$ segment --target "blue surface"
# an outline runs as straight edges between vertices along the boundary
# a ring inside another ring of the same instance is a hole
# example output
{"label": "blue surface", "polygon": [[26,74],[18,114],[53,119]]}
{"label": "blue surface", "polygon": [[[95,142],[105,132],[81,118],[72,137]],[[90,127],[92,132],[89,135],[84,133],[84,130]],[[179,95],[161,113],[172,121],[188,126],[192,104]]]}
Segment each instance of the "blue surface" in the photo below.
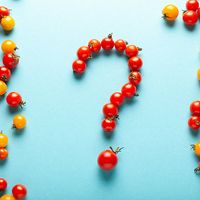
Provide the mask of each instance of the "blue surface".
{"label": "blue surface", "polygon": [[[18,44],[21,61],[9,84],[9,91],[17,91],[21,93],[27,103],[26,107],[21,113],[27,117],[28,123],[27,128],[21,133],[15,133],[10,128],[13,116],[19,112],[10,112],[3,98],[0,104],[0,128],[9,135],[9,159],[5,162],[0,164],[0,176],[5,177],[9,183],[8,193],[13,185],[20,182],[26,185],[29,193],[27,200],[53,200],[57,199],[84,200],[94,199],[99,200],[121,199],[133,200],[167,200],[171,199],[182,200],[196,200],[200,198],[200,177],[192,173],[198,162],[189,146],[200,140],[200,135],[191,132],[187,126],[187,120],[189,116],[189,104],[194,100],[199,99],[200,86],[196,78],[196,71],[200,63],[199,51],[200,39],[200,24],[198,23],[194,30],[189,30],[184,26],[180,15],[174,26],[167,25],[161,18],[161,9],[170,1],[123,0],[125,1],[108,0],[95,1],[89,0],[59,0],[55,1],[39,0],[30,1],[20,0],[2,0],[1,4],[12,8],[12,15],[16,20],[16,29],[9,35],[0,34],[0,41],[10,38]],[[76,57],[76,48],[86,44],[89,39],[94,38],[101,39],[110,32],[114,32],[114,39],[122,38],[143,48],[141,55],[144,62],[142,71],[143,81],[139,90],[140,96],[132,101],[124,105],[120,111],[120,120],[112,138],[106,138],[101,131],[102,107],[109,100],[109,96],[115,91],[119,91],[122,85],[127,82],[128,69],[126,59],[116,55],[114,51],[109,57],[103,54],[90,62],[85,76],[81,79],[76,79],[71,70],[71,64]],[[96,161],[98,153],[110,146],[122,146],[126,147],[119,156],[119,162],[117,168],[110,174],[104,174],[98,168]],[[183,10],[185,1],[173,1]]]}

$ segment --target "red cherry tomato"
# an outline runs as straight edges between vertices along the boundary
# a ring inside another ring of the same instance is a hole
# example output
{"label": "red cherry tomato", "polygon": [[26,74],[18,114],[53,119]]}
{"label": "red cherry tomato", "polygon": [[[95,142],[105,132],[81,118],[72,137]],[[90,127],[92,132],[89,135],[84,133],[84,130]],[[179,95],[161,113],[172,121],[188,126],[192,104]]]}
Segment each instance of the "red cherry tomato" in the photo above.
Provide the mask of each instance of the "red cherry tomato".
{"label": "red cherry tomato", "polygon": [[136,92],[137,90],[134,84],[130,83],[126,83],[122,88],[121,90],[123,95],[127,98],[130,98],[136,95],[137,95]]}
{"label": "red cherry tomato", "polygon": [[123,97],[122,93],[118,92],[116,92],[112,94],[110,98],[110,102],[116,106],[118,107],[121,106],[124,101],[124,95]]}
{"label": "red cherry tomato", "polygon": [[11,71],[7,68],[3,66],[1,67],[0,68],[0,80],[7,82],[10,78],[11,76]]}
{"label": "red cherry tomato", "polygon": [[19,184],[15,185],[12,189],[12,193],[15,198],[21,200],[25,198],[27,194],[27,190],[25,186],[21,184]]}
{"label": "red cherry tomato", "polygon": [[186,6],[187,10],[191,10],[196,11],[197,10],[199,6],[199,2],[196,0],[189,0],[186,2]]}
{"label": "red cherry tomato", "polygon": [[100,49],[101,51],[101,44],[99,40],[93,39],[89,41],[88,45],[90,49],[91,52],[96,54],[99,53]]}
{"label": "red cherry tomato", "polygon": [[200,128],[200,117],[196,116],[191,116],[188,121],[188,124],[191,129],[196,130]]}
{"label": "red cherry tomato", "polygon": [[128,78],[129,78],[130,83],[134,84],[136,86],[141,82],[142,78],[141,74],[139,73],[140,72],[134,71],[130,73]]}
{"label": "red cherry tomato", "polygon": [[127,44],[127,42],[123,41],[125,40],[119,39],[115,42],[115,48],[119,53],[123,53],[126,48]]}
{"label": "red cherry tomato", "polygon": [[128,58],[132,57],[137,56],[139,52],[139,51],[143,50],[141,48],[137,47],[134,45],[130,45],[126,47],[126,53],[127,57],[130,57]]}
{"label": "red cherry tomato", "polygon": [[137,71],[141,69],[139,68],[141,68],[143,64],[142,59],[137,56],[133,56],[135,57],[131,57],[128,61],[128,65],[131,71]]}
{"label": "red cherry tomato", "polygon": [[195,101],[193,102],[192,102],[190,106],[190,110],[193,115],[200,116],[200,101]]}
{"label": "red cherry tomato", "polygon": [[72,65],[72,68],[75,73],[80,74],[84,73],[86,69],[86,63],[84,61],[80,60],[75,60]]}
{"label": "red cherry tomato", "polygon": [[0,179],[0,191],[5,190],[6,190],[7,186],[7,181],[5,179],[1,178]]}
{"label": "red cherry tomato", "polygon": [[198,16],[196,12],[191,10],[187,10],[189,11],[185,11],[183,14],[183,19],[184,23],[188,26],[192,26],[195,25],[198,20]]}
{"label": "red cherry tomato", "polygon": [[12,92],[8,94],[6,98],[6,100],[9,106],[12,107],[19,107],[17,106],[23,107],[25,104],[26,103],[22,101],[22,98],[20,94],[16,92]]}
{"label": "red cherry tomato", "polygon": [[10,14],[10,11],[7,7],[1,6],[0,7],[0,18],[7,16],[11,15]]}
{"label": "red cherry tomato", "polygon": [[105,104],[103,108],[103,112],[106,117],[115,118],[116,117],[118,113],[118,109],[114,104],[110,103],[106,104]]}
{"label": "red cherry tomato", "polygon": [[108,37],[104,38],[101,42],[101,45],[104,50],[108,51],[112,50],[114,46],[114,42],[112,38],[112,34],[109,34]]}
{"label": "red cherry tomato", "polygon": [[1,147],[0,150],[0,160],[5,160],[8,156],[8,152],[5,148]]}
{"label": "red cherry tomato", "polygon": [[6,67],[10,69],[12,69],[16,67],[19,62],[19,56],[14,53],[10,53],[8,54],[4,54],[3,59],[3,63],[5,66]]}
{"label": "red cherry tomato", "polygon": [[110,132],[114,131],[115,127],[116,127],[116,123],[114,119],[107,119],[107,118],[103,120],[102,123],[102,127],[105,132]]}
{"label": "red cherry tomato", "polygon": [[91,54],[90,48],[87,46],[83,46],[79,48],[77,52],[77,55],[79,59],[85,61],[89,58],[90,58]]}

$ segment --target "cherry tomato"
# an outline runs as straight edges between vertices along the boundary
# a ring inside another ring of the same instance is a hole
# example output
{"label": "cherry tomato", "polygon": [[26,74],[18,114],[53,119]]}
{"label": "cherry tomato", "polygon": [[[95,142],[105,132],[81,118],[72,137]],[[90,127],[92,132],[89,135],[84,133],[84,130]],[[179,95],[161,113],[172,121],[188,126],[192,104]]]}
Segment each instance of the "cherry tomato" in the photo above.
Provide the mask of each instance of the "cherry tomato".
{"label": "cherry tomato", "polygon": [[0,199],[1,200],[16,200],[13,195],[8,194],[4,194],[6,195],[3,195]]}
{"label": "cherry tomato", "polygon": [[12,189],[12,193],[13,195],[16,199],[20,199],[21,200],[25,198],[27,194],[27,190],[25,186],[21,184],[19,184],[15,185]]}
{"label": "cherry tomato", "polygon": [[108,51],[112,50],[114,46],[114,42],[112,38],[112,34],[109,34],[108,37],[104,38],[101,42],[101,44],[102,48],[106,51]]}
{"label": "cherry tomato", "polygon": [[188,121],[188,125],[191,129],[196,130],[200,128],[200,117],[196,116],[191,116]]}
{"label": "cherry tomato", "polygon": [[137,95],[136,92],[137,90],[134,84],[130,83],[126,83],[122,88],[121,90],[123,95],[127,98],[130,98],[136,95]]}
{"label": "cherry tomato", "polygon": [[171,21],[175,21],[179,13],[179,12],[178,8],[174,5],[173,4],[169,4],[165,6],[162,11],[163,17],[164,19],[171,22]]}
{"label": "cherry tomato", "polygon": [[191,145],[193,150],[194,150],[194,154],[195,152],[196,156],[200,156],[200,142],[195,143],[197,144]]}
{"label": "cherry tomato", "polygon": [[119,53],[123,53],[126,48],[127,44],[127,42],[123,41],[125,40],[119,39],[115,42],[115,48]]}
{"label": "cherry tomato", "polygon": [[142,77],[140,73],[136,71],[132,71],[129,75],[129,78],[128,76],[130,83],[131,83],[135,85],[135,86],[139,85],[140,81],[141,83]]}
{"label": "cherry tomato", "polygon": [[198,16],[196,12],[191,10],[190,10],[183,12],[183,19],[184,23],[188,26],[194,26],[198,20]]}
{"label": "cherry tomato", "polygon": [[0,179],[0,191],[5,190],[6,190],[7,186],[7,181],[5,179],[1,178]]}
{"label": "cherry tomato", "polygon": [[0,7],[0,18],[7,16],[11,15],[10,14],[10,11],[7,7],[1,6]]}
{"label": "cherry tomato", "polygon": [[5,94],[7,90],[7,87],[6,83],[0,80],[0,96],[1,96]]}
{"label": "cherry tomato", "polygon": [[115,168],[118,162],[117,152],[118,153],[120,152],[122,148],[117,148],[115,152],[112,148],[113,147],[109,147],[111,148],[110,150],[106,150],[100,153],[97,160],[99,166],[102,170],[106,170],[107,171],[111,170]]}
{"label": "cherry tomato", "polygon": [[128,58],[132,57],[137,56],[139,52],[139,51],[143,50],[141,48],[137,47],[134,45],[130,45],[126,47],[126,53],[127,57],[130,57]]}
{"label": "cherry tomato", "polygon": [[196,11],[199,7],[199,2],[196,0],[189,0],[186,2],[186,6],[187,10],[191,10]]}
{"label": "cherry tomato", "polygon": [[0,150],[0,160],[5,160],[8,156],[8,152],[5,148],[1,147]]}
{"label": "cherry tomato", "polygon": [[200,101],[195,101],[193,102],[192,102],[190,106],[190,110],[193,115],[200,116]]}
{"label": "cherry tomato", "polygon": [[128,65],[131,71],[137,71],[141,69],[139,68],[141,68],[143,64],[142,59],[137,56],[136,56],[129,58],[128,63]]}
{"label": "cherry tomato", "polygon": [[91,52],[96,54],[99,53],[100,49],[101,51],[101,44],[99,40],[93,39],[89,41],[88,45],[90,49]]}
{"label": "cherry tomato", "polygon": [[12,107],[19,107],[17,106],[23,107],[25,104],[26,103],[22,101],[22,98],[20,94],[16,92],[12,92],[8,94],[6,100],[9,106]]}
{"label": "cherry tomato", "polygon": [[19,56],[14,53],[10,53],[8,54],[4,54],[3,59],[3,63],[7,68],[12,69],[16,67],[19,62]]}
{"label": "cherry tomato", "polygon": [[83,46],[79,48],[77,52],[77,55],[79,59],[85,61],[89,58],[90,58],[91,54],[90,48],[86,46]]}
{"label": "cherry tomato", "polygon": [[6,82],[10,79],[11,75],[11,71],[6,67],[2,66],[0,68],[0,80],[4,81],[5,82]]}
{"label": "cherry tomato", "polygon": [[10,31],[14,28],[15,24],[15,20],[10,16],[6,16],[2,18],[1,21],[2,28],[6,31]]}
{"label": "cherry tomato", "polygon": [[116,117],[118,113],[118,109],[114,104],[110,103],[106,104],[105,104],[103,108],[103,112],[106,117],[115,118]]}
{"label": "cherry tomato", "polygon": [[197,14],[199,18],[200,16],[200,6],[197,10]]}
{"label": "cherry tomato", "polygon": [[0,147],[4,147],[3,148],[7,146],[8,142],[8,137],[2,132],[0,132]]}
{"label": "cherry tomato", "polygon": [[75,60],[73,63],[72,68],[75,73],[80,74],[84,73],[86,69],[86,63],[84,61],[80,60]]}
{"label": "cherry tomato", "polygon": [[200,161],[198,164],[198,167],[194,169],[195,174],[196,173],[200,171]]}
{"label": "cherry tomato", "polygon": [[14,53],[14,52],[17,48],[15,43],[13,41],[9,40],[6,40],[2,43],[1,48],[2,50],[5,54]]}
{"label": "cherry tomato", "polygon": [[110,102],[116,106],[118,107],[121,106],[124,101],[124,95],[123,97],[122,93],[118,92],[116,92],[112,94],[110,98]]}
{"label": "cherry tomato", "polygon": [[109,119],[107,118],[103,120],[102,123],[102,127],[105,132],[110,132],[114,131],[115,127],[116,127],[116,123],[114,119]]}
{"label": "cherry tomato", "polygon": [[13,128],[19,129],[23,129],[26,125],[26,118],[23,116],[19,114],[17,115],[13,118]]}

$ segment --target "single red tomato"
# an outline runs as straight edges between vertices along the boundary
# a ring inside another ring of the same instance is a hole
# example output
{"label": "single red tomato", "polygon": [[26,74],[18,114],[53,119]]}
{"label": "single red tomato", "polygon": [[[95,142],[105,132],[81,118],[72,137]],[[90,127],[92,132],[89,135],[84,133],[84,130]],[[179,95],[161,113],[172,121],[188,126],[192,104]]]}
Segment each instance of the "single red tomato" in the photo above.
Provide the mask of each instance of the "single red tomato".
{"label": "single red tomato", "polygon": [[77,55],[79,59],[85,61],[90,58],[91,54],[90,48],[87,46],[83,46],[79,48],[77,52]]}
{"label": "single red tomato", "polygon": [[106,117],[115,118],[118,114],[118,109],[114,104],[110,103],[106,104],[105,104],[103,108],[103,112]]}
{"label": "single red tomato", "polygon": [[1,66],[0,69],[0,80],[4,81],[5,82],[6,82],[10,79],[11,75],[11,71],[7,68],[3,66]]}
{"label": "single red tomato", "polygon": [[0,191],[5,190],[6,190],[7,186],[7,181],[5,179],[1,178],[0,179]]}
{"label": "single red tomato", "polygon": [[190,108],[191,113],[194,115],[200,116],[200,101],[195,101],[191,103]]}
{"label": "single red tomato", "polygon": [[132,71],[129,75],[129,78],[128,76],[130,83],[131,83],[135,85],[135,86],[139,85],[142,79],[142,77],[140,73],[136,71]]}
{"label": "single red tomato", "polygon": [[104,38],[101,42],[101,45],[104,50],[108,51],[112,50],[114,46],[114,42],[112,36],[112,34],[109,34],[108,37]]}
{"label": "single red tomato", "polygon": [[19,184],[15,185],[12,189],[12,193],[15,198],[21,200],[25,198],[27,194],[27,190],[25,186],[21,184]]}
{"label": "single red tomato", "polygon": [[93,39],[89,41],[88,45],[90,49],[91,52],[96,54],[99,53],[100,49],[101,51],[101,44],[99,40]]}
{"label": "single red tomato", "polygon": [[196,116],[191,116],[188,121],[188,125],[191,129],[196,130],[200,128],[200,117]]}
{"label": "single red tomato", "polygon": [[196,0],[189,0],[186,2],[186,6],[187,10],[191,10],[196,11],[199,7],[199,2]]}
{"label": "single red tomato", "polygon": [[128,65],[131,71],[136,71],[140,70],[143,64],[142,59],[137,56],[133,56],[135,57],[131,57],[128,61]]}
{"label": "single red tomato", "polygon": [[0,6],[0,18],[7,16],[11,15],[10,14],[10,9],[8,9],[8,8],[4,6]]}
{"label": "single red tomato", "polygon": [[7,149],[6,149],[2,147],[0,149],[0,160],[4,160],[8,157],[8,153]]}
{"label": "single red tomato", "polygon": [[80,74],[84,73],[86,69],[86,63],[84,61],[80,60],[75,60],[72,65],[72,68],[75,73]]}
{"label": "single red tomato", "polygon": [[119,53],[123,53],[126,48],[127,44],[127,42],[123,41],[125,40],[119,39],[115,42],[115,48]]}
{"label": "single red tomato", "polygon": [[198,20],[198,16],[196,12],[192,10],[188,10],[188,11],[183,12],[183,19],[184,23],[188,26],[194,26]]}
{"label": "single red tomato", "polygon": [[126,53],[127,57],[130,57],[128,58],[132,57],[137,56],[139,52],[139,51],[143,50],[141,48],[137,47],[134,45],[128,45],[126,48]]}
{"label": "single red tomato", "polygon": [[12,69],[16,67],[19,62],[19,56],[14,53],[10,53],[8,54],[4,54],[3,59],[3,63],[5,66],[6,67],[10,69]]}
{"label": "single red tomato", "polygon": [[123,95],[127,98],[130,98],[137,95],[136,92],[137,90],[134,84],[130,83],[126,83],[122,88],[121,90]]}
{"label": "single red tomato", "polygon": [[114,131],[115,127],[116,127],[116,123],[114,119],[109,119],[107,118],[103,120],[102,123],[102,127],[105,132],[110,132]]}
{"label": "single red tomato", "polygon": [[12,107],[19,107],[17,106],[23,107],[25,105],[25,101],[24,103],[20,94],[16,92],[12,92],[8,94],[6,98],[6,100],[9,106]]}
{"label": "single red tomato", "polygon": [[123,97],[122,93],[118,92],[116,92],[112,94],[110,98],[110,102],[116,106],[118,107],[121,106],[124,101],[124,95]]}

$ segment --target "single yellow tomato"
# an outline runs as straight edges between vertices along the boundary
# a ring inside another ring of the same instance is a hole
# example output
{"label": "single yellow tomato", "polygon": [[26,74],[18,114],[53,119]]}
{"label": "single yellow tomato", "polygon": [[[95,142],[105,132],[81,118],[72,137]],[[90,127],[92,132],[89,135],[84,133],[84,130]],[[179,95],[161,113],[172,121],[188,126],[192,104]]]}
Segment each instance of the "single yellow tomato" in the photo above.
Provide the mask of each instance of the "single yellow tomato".
{"label": "single yellow tomato", "polygon": [[169,4],[165,6],[162,11],[163,17],[165,19],[168,21],[175,21],[178,16],[179,12],[178,8],[174,5],[173,4]]}
{"label": "single yellow tomato", "polygon": [[16,115],[13,119],[13,128],[19,129],[23,129],[26,125],[26,118],[24,116],[20,115]]}
{"label": "single yellow tomato", "polygon": [[10,194],[6,194],[4,195],[0,198],[0,200],[16,200],[14,196]]}
{"label": "single yellow tomato", "polygon": [[8,142],[8,138],[4,133],[0,132],[0,147],[4,147],[3,148],[7,146]]}
{"label": "single yellow tomato", "polygon": [[2,28],[6,31],[10,31],[14,28],[15,24],[15,22],[14,18],[13,18],[10,16],[6,16],[2,18],[1,21]]}
{"label": "single yellow tomato", "polygon": [[0,80],[0,96],[1,96],[5,94],[7,90],[7,87],[6,83]]}
{"label": "single yellow tomato", "polygon": [[2,51],[6,54],[13,53],[17,48],[15,42],[14,42],[11,40],[6,40],[2,43],[1,47]]}

